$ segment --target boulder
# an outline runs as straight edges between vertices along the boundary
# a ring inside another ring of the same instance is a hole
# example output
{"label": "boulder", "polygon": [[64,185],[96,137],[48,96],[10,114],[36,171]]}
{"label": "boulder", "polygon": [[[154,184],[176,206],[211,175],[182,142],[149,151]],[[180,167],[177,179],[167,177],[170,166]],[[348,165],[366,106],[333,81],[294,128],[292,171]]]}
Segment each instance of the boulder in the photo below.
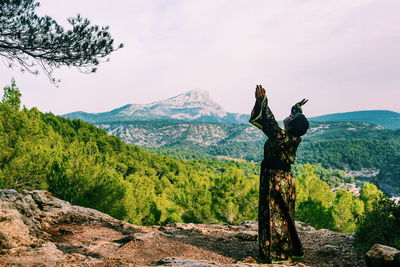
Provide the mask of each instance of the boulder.
{"label": "boulder", "polygon": [[395,248],[379,244],[376,244],[366,253],[365,258],[367,266],[371,267],[386,266],[391,267],[400,266],[400,251]]}

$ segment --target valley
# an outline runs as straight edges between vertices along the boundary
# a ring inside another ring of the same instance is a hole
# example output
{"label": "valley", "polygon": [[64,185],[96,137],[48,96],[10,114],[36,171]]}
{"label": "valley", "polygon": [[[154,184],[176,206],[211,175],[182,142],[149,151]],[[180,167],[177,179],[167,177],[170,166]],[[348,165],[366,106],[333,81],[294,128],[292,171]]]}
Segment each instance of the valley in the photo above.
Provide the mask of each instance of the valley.
{"label": "valley", "polygon": [[[185,93],[163,100],[147,104],[130,104],[108,112],[93,114],[81,112],[68,113],[63,116],[73,119],[79,118],[106,130],[108,134],[120,137],[125,143],[140,146],[154,153],[178,157],[180,159],[212,158],[229,159],[250,162],[260,162],[263,157],[262,147],[267,137],[256,128],[248,123],[249,115],[225,112],[220,105],[212,100],[207,92],[203,90],[192,90]],[[400,153],[400,114],[395,112],[377,110],[375,111],[363,111],[333,114],[309,118],[311,122],[309,132],[302,137],[303,141],[298,150],[297,164],[303,164],[308,163],[319,164],[325,168],[344,170],[347,176],[356,178],[358,188],[365,182],[373,182],[391,196],[396,196],[400,194],[400,173],[394,166],[395,172],[387,171],[388,167]]]}

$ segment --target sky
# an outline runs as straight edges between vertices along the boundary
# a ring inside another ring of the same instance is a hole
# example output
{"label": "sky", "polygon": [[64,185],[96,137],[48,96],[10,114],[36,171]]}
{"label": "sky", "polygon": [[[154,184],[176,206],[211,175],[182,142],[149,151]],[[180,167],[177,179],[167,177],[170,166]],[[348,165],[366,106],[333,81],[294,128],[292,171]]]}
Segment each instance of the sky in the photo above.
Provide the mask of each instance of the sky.
{"label": "sky", "polygon": [[63,68],[55,71],[55,77],[62,80],[56,88],[43,73],[38,76],[9,69],[0,63],[0,76],[1,86],[8,85],[14,76],[23,97],[22,101],[28,108],[37,107],[44,112],[52,112],[58,115],[76,111],[95,112],[105,112],[127,104],[143,104],[168,98],[193,89],[202,89],[208,91],[212,99],[221,105],[226,111],[249,114],[254,103],[254,91],[257,83],[265,87],[271,108],[277,118],[282,119],[288,115],[293,104],[304,98],[310,99],[304,108],[305,115],[312,116],[341,112],[381,109],[400,112],[400,1],[395,0],[174,0],[41,0],[38,14],[51,16],[67,28],[67,18],[80,14],[95,24],[108,25],[116,43],[123,43],[125,47],[113,53],[110,62],[102,63],[95,74],[83,74],[75,69]]}

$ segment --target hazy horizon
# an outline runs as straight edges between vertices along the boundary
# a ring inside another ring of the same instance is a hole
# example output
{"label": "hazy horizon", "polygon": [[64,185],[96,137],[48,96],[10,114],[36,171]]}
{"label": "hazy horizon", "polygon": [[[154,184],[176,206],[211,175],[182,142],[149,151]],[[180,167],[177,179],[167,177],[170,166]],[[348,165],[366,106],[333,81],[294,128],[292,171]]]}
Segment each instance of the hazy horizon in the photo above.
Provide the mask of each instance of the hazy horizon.
{"label": "hazy horizon", "polygon": [[[78,110],[70,112],[69,113],[71,113],[78,112],[82,112],[94,114],[108,112],[115,110],[127,105],[134,104],[145,104],[143,105],[154,103],[165,100],[169,98],[175,97],[176,96],[172,96],[165,99],[160,99],[147,103],[128,103],[124,105],[117,107],[116,107],[112,109],[99,112],[87,112],[83,110]],[[346,111],[331,113],[323,114],[319,114],[311,116],[308,117],[315,117],[333,114],[348,113],[363,111],[390,111],[395,112],[397,111],[389,110],[369,109],[365,109],[367,110],[358,110]],[[249,113],[240,113],[249,115],[251,111],[247,112]],[[63,114],[58,114],[60,115],[64,115],[69,114],[67,113]],[[209,92],[205,90],[200,90],[202,91],[206,91],[208,94]],[[181,94],[186,93],[190,91],[188,91],[184,92]],[[191,89],[194,90],[199,90],[197,89]],[[222,107],[225,111],[224,107]],[[399,112],[396,113],[398,113],[400,114]]]}
{"label": "hazy horizon", "polygon": [[229,112],[249,114],[254,103],[254,91],[256,84],[262,84],[266,88],[271,108],[278,119],[284,118],[294,103],[304,98],[311,99],[303,109],[309,117],[328,114],[367,110],[387,110],[400,112],[398,101],[400,97],[400,54],[398,50],[400,43],[400,17],[397,12],[400,8],[400,2],[393,0],[307,1],[283,0],[276,1],[212,0],[195,1],[191,0],[166,1],[162,0],[126,0],[114,1],[112,6],[109,1],[80,1],[42,0],[38,12],[52,17],[63,25],[67,25],[66,19],[79,13],[99,25],[108,25],[116,43],[123,43],[126,47],[110,55],[111,61],[100,65],[97,73],[86,75],[74,69],[64,68],[55,72],[55,77],[62,79],[59,88],[54,87],[44,75],[35,76],[8,69],[4,64],[0,66],[1,87],[8,85],[13,76],[23,95],[22,101],[28,108],[36,106],[42,111],[59,115],[77,111],[92,113],[106,112],[128,104],[145,104],[175,96],[190,90],[199,88],[208,91],[212,99]]}

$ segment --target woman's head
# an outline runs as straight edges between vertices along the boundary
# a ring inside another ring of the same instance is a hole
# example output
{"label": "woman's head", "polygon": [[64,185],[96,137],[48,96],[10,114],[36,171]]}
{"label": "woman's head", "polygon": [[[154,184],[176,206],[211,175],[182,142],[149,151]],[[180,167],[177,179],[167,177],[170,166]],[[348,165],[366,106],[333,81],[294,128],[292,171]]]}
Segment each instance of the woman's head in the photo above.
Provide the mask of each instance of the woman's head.
{"label": "woman's head", "polygon": [[291,135],[294,136],[299,137],[305,134],[307,131],[309,127],[309,123],[305,116],[301,113],[297,113],[296,115],[291,115],[284,120],[284,127],[287,132]]}

